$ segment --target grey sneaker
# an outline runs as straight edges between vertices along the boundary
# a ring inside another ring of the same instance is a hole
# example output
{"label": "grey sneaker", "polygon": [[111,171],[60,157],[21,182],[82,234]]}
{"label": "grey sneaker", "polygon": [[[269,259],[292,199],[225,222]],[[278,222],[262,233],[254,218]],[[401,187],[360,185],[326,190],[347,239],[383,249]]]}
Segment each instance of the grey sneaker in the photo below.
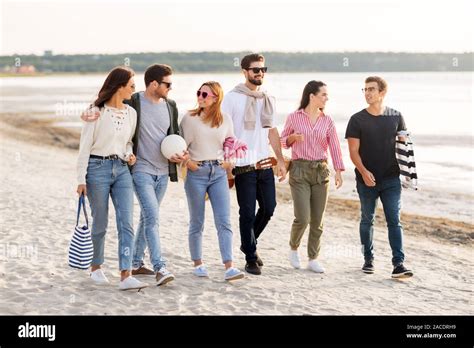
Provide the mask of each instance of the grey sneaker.
{"label": "grey sneaker", "polygon": [[205,265],[203,264],[196,266],[195,267],[193,271],[193,275],[197,276],[198,277],[209,277],[208,271]]}
{"label": "grey sneaker", "polygon": [[244,273],[238,269],[234,267],[232,267],[225,271],[224,279],[227,281],[235,280],[240,279],[245,277]]}
{"label": "grey sneaker", "polygon": [[163,267],[158,271],[156,272],[156,276],[157,286],[160,286],[168,283],[174,280],[175,279],[174,275],[170,272],[164,267]]}

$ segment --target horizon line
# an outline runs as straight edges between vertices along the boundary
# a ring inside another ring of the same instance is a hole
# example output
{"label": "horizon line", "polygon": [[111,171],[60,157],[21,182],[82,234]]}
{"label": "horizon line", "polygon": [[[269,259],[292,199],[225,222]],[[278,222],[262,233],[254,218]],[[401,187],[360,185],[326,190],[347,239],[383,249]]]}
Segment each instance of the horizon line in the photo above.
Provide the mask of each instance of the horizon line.
{"label": "horizon line", "polygon": [[374,54],[473,54],[474,51],[451,51],[447,52],[435,51],[425,51],[421,52],[411,51],[299,51],[256,51],[250,50],[228,51],[216,51],[210,50],[206,51],[151,51],[129,52],[107,53],[93,53],[89,52],[85,53],[55,53],[54,50],[44,50],[42,54],[34,53],[17,53],[0,55],[0,57],[23,56],[44,56],[46,52],[51,52],[51,56],[62,56],[85,55],[113,55],[136,54],[168,54],[179,53],[183,54],[204,53],[215,53],[226,54],[239,53],[241,54],[250,52],[259,53],[271,54],[275,53],[282,54],[334,54],[345,54],[363,53]]}

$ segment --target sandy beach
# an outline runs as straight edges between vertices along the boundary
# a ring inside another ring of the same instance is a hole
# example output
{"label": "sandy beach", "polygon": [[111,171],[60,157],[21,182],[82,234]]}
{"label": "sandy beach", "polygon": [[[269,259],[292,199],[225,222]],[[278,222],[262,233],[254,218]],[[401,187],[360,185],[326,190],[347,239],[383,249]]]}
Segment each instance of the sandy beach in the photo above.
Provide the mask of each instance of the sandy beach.
{"label": "sandy beach", "polygon": [[[404,281],[391,279],[391,256],[383,214],[378,211],[375,235],[376,259],[376,273],[368,276],[360,271],[362,260],[358,231],[358,201],[331,196],[326,215],[320,260],[327,272],[320,276],[305,269],[294,270],[287,261],[289,232],[293,218],[293,207],[287,185],[278,185],[278,204],[273,218],[259,241],[259,252],[265,264],[261,277],[246,274],[244,279],[230,283],[223,281],[223,273],[210,203],[206,207],[206,223],[203,245],[203,255],[210,272],[210,279],[198,279],[191,274],[192,268],[187,244],[188,210],[182,182],[170,183],[160,213],[160,230],[163,253],[177,280],[163,287],[154,287],[154,277],[141,277],[152,286],[139,292],[134,291],[124,292],[118,290],[117,235],[113,208],[109,218],[104,269],[111,282],[108,286],[94,286],[88,278],[88,272],[71,269],[67,264],[67,247],[74,228],[77,202],[75,174],[78,134],[65,129],[55,128],[41,118],[25,120],[22,116],[10,114],[0,119],[1,166],[0,231],[0,315],[38,314],[78,315],[265,315],[387,315],[400,314],[423,315],[473,315],[473,225],[468,222],[456,221],[443,217],[427,217],[404,208],[402,220],[405,230],[404,243],[407,265],[415,271],[415,277]],[[231,193],[232,224],[234,232],[234,262],[242,270],[246,261],[239,250],[238,207],[234,189]],[[302,260],[306,259],[306,234],[299,254]],[[138,224],[139,206],[135,199],[135,228]],[[347,177],[344,185],[350,190],[356,184]]]}

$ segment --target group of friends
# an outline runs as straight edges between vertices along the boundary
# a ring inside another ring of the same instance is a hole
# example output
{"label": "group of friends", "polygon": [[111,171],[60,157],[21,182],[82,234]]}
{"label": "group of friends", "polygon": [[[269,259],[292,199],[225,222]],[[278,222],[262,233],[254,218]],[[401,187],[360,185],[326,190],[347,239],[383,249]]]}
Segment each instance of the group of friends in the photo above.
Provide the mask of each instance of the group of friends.
{"label": "group of friends", "polygon": [[[275,124],[275,98],[262,88],[267,68],[263,54],[250,54],[240,60],[245,81],[224,95],[221,85],[215,81],[204,82],[197,91],[197,106],[186,113],[179,123],[176,103],[167,96],[172,86],[173,71],[169,65],[156,64],[149,67],[144,74],[146,91],[135,92],[134,72],[128,67],[116,67],[110,72],[91,107],[82,114],[83,126],[77,165],[78,195],[87,195],[92,213],[92,228],[93,256],[90,277],[95,284],[108,284],[109,280],[103,271],[105,238],[108,224],[109,196],[114,204],[118,234],[119,267],[121,274],[119,290],[141,289],[149,285],[134,276],[141,275],[154,276],[158,286],[174,281],[175,277],[168,269],[162,254],[160,239],[160,207],[169,181],[177,182],[180,168],[186,168],[185,190],[189,209],[189,224],[188,239],[194,277],[209,277],[208,270],[202,256],[202,240],[206,198],[211,202],[225,279],[230,281],[244,278],[244,273],[233,265],[233,234],[230,218],[230,183],[234,184],[239,208],[240,249],[245,255],[245,273],[261,275],[264,263],[257,249],[259,239],[272,217],[276,207],[275,180],[284,181],[288,172],[294,208],[294,218],[290,233],[288,262],[296,269],[302,268],[298,250],[305,231],[309,224],[309,235],[307,249],[309,270],[318,273],[326,272],[319,259],[322,231],[331,174],[328,163],[330,153],[334,170],[336,189],[343,184],[344,163],[334,121],[324,112],[329,93],[326,84],[320,81],[309,81],[304,87],[299,108],[288,116],[281,136]],[[362,271],[368,274],[375,273],[374,258],[373,228],[377,201],[381,199],[387,223],[389,241],[392,250],[393,278],[410,278],[414,273],[404,266],[403,231],[400,221],[401,195],[400,173],[395,155],[396,133],[407,129],[401,113],[382,104],[388,88],[386,81],[377,75],[366,78],[363,90],[368,107],[350,117],[345,136],[349,144],[350,157],[356,168],[356,184],[361,205],[360,236],[364,259]],[[160,151],[163,138],[173,134],[181,135],[188,149],[167,159]],[[225,156],[224,145],[230,138],[245,145],[245,155],[230,159]],[[140,220],[135,234],[133,225],[133,200],[134,192],[140,206]],[[287,167],[281,148],[291,148],[291,161]],[[147,246],[152,269],[145,266],[144,256]]]}

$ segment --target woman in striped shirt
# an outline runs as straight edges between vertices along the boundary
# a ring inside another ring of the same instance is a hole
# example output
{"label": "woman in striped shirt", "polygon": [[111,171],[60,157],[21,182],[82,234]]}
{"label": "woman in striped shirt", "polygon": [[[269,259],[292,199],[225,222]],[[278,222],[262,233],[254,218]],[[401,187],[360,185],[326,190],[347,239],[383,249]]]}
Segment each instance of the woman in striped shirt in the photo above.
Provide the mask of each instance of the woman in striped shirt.
{"label": "woman in striped shirt", "polygon": [[305,86],[299,109],[288,116],[281,137],[282,147],[292,149],[292,159],[290,167],[290,184],[294,205],[294,212],[295,218],[292,225],[290,241],[290,264],[297,269],[301,267],[297,250],[308,223],[310,227],[308,243],[308,269],[317,273],[323,273],[324,269],[317,260],[320,250],[320,238],[323,231],[323,217],[326,206],[328,194],[330,173],[327,162],[329,148],[334,168],[336,172],[335,177],[336,188],[341,187],[343,181],[341,173],[344,169],[340,145],[333,120],[323,112],[328,98],[326,86],[322,81],[311,81]]}

